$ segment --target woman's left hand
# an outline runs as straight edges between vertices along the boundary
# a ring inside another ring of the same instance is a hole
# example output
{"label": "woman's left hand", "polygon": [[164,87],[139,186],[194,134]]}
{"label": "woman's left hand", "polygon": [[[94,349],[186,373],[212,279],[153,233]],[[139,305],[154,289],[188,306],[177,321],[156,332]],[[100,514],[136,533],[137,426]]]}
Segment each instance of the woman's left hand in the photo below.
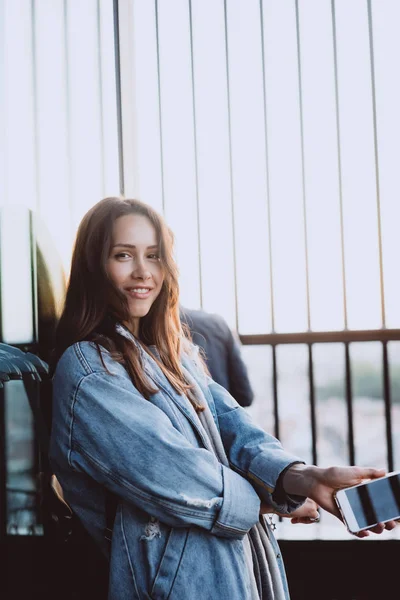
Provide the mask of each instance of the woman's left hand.
{"label": "woman's left hand", "polygon": [[288,519],[289,517],[294,525],[299,523],[306,524],[314,523],[319,521],[319,517],[318,506],[314,501],[309,498],[307,498],[304,504],[300,507],[294,511],[289,514],[280,513],[274,510],[272,506],[262,502],[261,507],[260,514],[275,514],[280,517]]}
{"label": "woman's left hand", "polygon": [[[373,468],[353,467],[336,467],[322,468],[314,466],[295,464],[285,473],[283,484],[287,493],[307,496],[313,500],[321,507],[341,520],[341,516],[334,499],[334,493],[340,489],[350,487],[361,483],[366,480],[376,479],[385,475],[385,470]],[[367,537],[370,530],[377,534],[382,533],[385,529],[390,530],[397,526],[395,521],[390,521],[384,524],[379,523],[368,531],[364,530],[356,534],[359,537]]]}
{"label": "woman's left hand", "polygon": [[318,506],[311,498],[307,498],[304,504],[289,515],[278,515],[284,517],[288,517],[291,519],[291,523],[296,524],[308,524],[315,523],[319,521],[320,515],[318,510]]}

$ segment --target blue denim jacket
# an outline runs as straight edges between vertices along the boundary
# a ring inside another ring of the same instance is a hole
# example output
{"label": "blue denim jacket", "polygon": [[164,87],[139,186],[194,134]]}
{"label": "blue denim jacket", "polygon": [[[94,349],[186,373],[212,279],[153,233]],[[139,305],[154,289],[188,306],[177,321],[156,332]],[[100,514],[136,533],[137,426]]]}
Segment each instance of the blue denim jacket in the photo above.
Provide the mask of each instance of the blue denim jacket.
{"label": "blue denim jacket", "polygon": [[53,418],[50,457],[53,469],[61,484],[67,501],[105,553],[110,553],[104,540],[105,518],[105,485],[120,498],[114,526],[110,560],[109,600],[155,599],[160,600],[216,599],[243,600],[250,598],[249,581],[241,539],[259,519],[260,497],[281,512],[290,512],[298,505],[287,496],[277,506],[273,494],[279,473],[298,458],[285,452],[277,440],[255,425],[246,411],[240,407],[227,391],[205,375],[197,362],[195,353],[182,359],[202,389],[220,433],[231,468],[222,465],[208,449],[191,404],[174,390],[154,360],[142,349],[143,368],[158,390],[148,401],[136,390],[123,366],[112,359],[106,349],[102,352],[105,369],[95,345],[89,342],[79,342],[68,348],[59,361],[53,380]]}

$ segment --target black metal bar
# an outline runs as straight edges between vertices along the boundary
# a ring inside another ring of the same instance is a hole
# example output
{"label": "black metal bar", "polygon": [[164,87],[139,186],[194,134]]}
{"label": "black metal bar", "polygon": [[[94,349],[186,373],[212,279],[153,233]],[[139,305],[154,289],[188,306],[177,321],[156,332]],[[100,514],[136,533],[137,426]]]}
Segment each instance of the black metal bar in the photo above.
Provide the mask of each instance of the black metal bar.
{"label": "black metal bar", "polygon": [[378,330],[352,330],[330,331],[283,333],[277,333],[250,335],[240,335],[240,339],[243,345],[265,345],[288,344],[295,344],[304,343],[308,344],[317,343],[334,343],[378,341],[382,342],[396,340],[400,340],[400,329],[380,329]]}
{"label": "black metal bar", "polygon": [[313,357],[313,353],[312,344],[308,344],[308,351],[309,367],[308,371],[309,379],[309,388],[310,410],[310,417],[312,440],[312,460],[314,465],[317,465],[317,429],[316,416],[315,395],[314,376]]}
{"label": "black metal bar", "polygon": [[[64,0],[64,31],[64,54],[65,76],[66,102],[66,110],[65,114],[66,126],[66,153],[68,176],[68,182],[67,180],[68,190],[69,216],[69,223],[71,232],[75,230],[74,213],[74,209],[71,186],[72,176],[72,152],[71,129],[71,89],[70,70],[69,49],[68,26],[68,0]],[[38,123],[37,123],[36,128],[38,131]],[[34,75],[34,80],[36,79],[36,75]],[[37,179],[39,178],[39,174],[37,174]],[[39,147],[38,145],[37,151],[39,151]],[[32,1],[35,5],[35,0]]]}
{"label": "black metal bar", "polygon": [[[3,340],[3,312],[1,299],[2,297],[2,277],[1,268],[0,269],[0,342],[4,341]],[[1,231],[2,227],[3,213],[0,208],[0,267],[1,267],[2,257],[2,250],[3,250],[1,242]]]}
{"label": "black metal bar", "polygon": [[310,295],[309,270],[308,234],[307,215],[306,190],[305,181],[305,161],[304,138],[303,98],[302,81],[301,56],[300,30],[299,9],[298,0],[295,1],[296,23],[297,60],[299,95],[299,102],[301,153],[302,192],[303,218],[304,244],[305,268],[306,290],[307,312],[307,324],[308,330],[311,330],[311,318]]}
{"label": "black metal bar", "polygon": [[346,274],[345,255],[344,232],[343,195],[342,176],[341,142],[340,127],[339,96],[338,71],[337,50],[335,0],[331,0],[332,29],[334,68],[335,94],[336,128],[338,172],[339,196],[340,225],[341,239],[341,256],[342,274],[343,296],[344,326],[346,330],[348,325],[347,310]]}
{"label": "black metal bar", "polygon": [[228,31],[228,27],[227,0],[224,0],[224,16],[225,38],[225,57],[227,89],[227,106],[228,128],[229,161],[230,186],[231,194],[231,205],[232,225],[233,247],[234,282],[235,315],[236,317],[236,331],[239,331],[238,297],[237,272],[236,243],[236,235],[234,201],[234,185],[233,170],[232,147],[232,130],[231,107],[230,81],[229,66],[229,54]]}
{"label": "black metal bar", "polygon": [[3,385],[1,385],[0,390],[0,540],[4,541],[7,534],[7,489],[6,485],[7,481],[7,466],[6,443],[5,409],[5,391]]}
{"label": "black metal bar", "polygon": [[382,353],[383,361],[383,386],[385,410],[386,439],[387,441],[387,462],[389,472],[394,470],[393,442],[392,427],[391,400],[390,374],[387,342],[383,342],[382,345],[383,355]]}
{"label": "black metal bar", "polygon": [[38,102],[37,79],[36,33],[36,11],[35,0],[31,0],[31,49],[32,71],[32,88],[33,120],[34,154],[35,189],[36,197],[36,207],[38,214],[40,211],[41,200],[39,177],[39,171],[38,167],[40,159],[39,129],[38,116]]}
{"label": "black metal bar", "polygon": [[262,74],[263,88],[264,132],[265,158],[265,166],[266,180],[267,196],[266,200],[267,204],[268,222],[269,265],[270,297],[271,307],[271,330],[275,332],[275,316],[274,293],[273,262],[272,233],[270,193],[270,181],[269,158],[268,133],[267,95],[266,82],[265,53],[264,19],[263,0],[260,0],[259,4],[260,10],[261,48],[262,46]]}
{"label": "black metal bar", "polygon": [[378,145],[377,122],[376,94],[375,75],[374,45],[373,38],[373,32],[372,13],[371,0],[368,0],[368,18],[369,40],[370,54],[371,76],[372,101],[374,144],[375,171],[376,193],[377,222],[378,236],[378,250],[379,260],[380,280],[381,302],[381,309],[382,327],[386,327],[385,302],[385,291],[383,269],[383,257],[382,234],[381,212],[380,193],[380,180],[379,157]]}
{"label": "black metal bar", "polygon": [[345,372],[346,394],[347,417],[348,427],[348,439],[349,461],[350,465],[355,465],[355,453],[354,436],[353,417],[352,394],[351,362],[350,357],[350,348],[349,343],[346,342],[344,345],[345,349]]}
{"label": "black metal bar", "polygon": [[273,400],[274,422],[274,433],[276,438],[280,440],[279,415],[278,392],[277,360],[276,351],[276,347],[274,344],[272,347],[272,358],[273,380]]}
{"label": "black metal bar", "polygon": [[101,170],[102,190],[102,194],[104,197],[106,188],[105,183],[105,153],[104,130],[104,126],[103,115],[104,111],[103,92],[102,56],[102,48],[101,25],[101,11],[100,0],[97,0],[96,13],[97,11],[97,50],[98,72],[99,105],[100,113],[100,122],[101,156]]}
{"label": "black metal bar", "polygon": [[198,247],[198,262],[199,276],[200,298],[200,306],[203,307],[203,296],[202,273],[202,263],[201,240],[200,215],[199,188],[198,163],[197,125],[196,114],[195,78],[194,67],[193,31],[192,4],[191,0],[189,0],[189,18],[190,40],[191,68],[192,98],[193,123],[194,145],[195,180],[196,200],[196,213],[197,225]]}
{"label": "black metal bar", "polygon": [[37,269],[36,235],[34,217],[33,212],[29,209],[29,229],[30,241],[31,263],[31,276],[32,298],[32,312],[33,334],[33,343],[38,344],[38,302]]}
{"label": "black metal bar", "polygon": [[116,86],[117,110],[118,145],[119,161],[119,174],[120,194],[124,195],[125,188],[124,177],[124,161],[123,138],[122,115],[121,84],[121,72],[120,49],[119,22],[119,0],[113,0],[114,35],[115,70]]}
{"label": "black metal bar", "polygon": [[40,442],[43,436],[41,429],[41,422],[38,418],[38,414],[40,410],[40,381],[29,382],[28,385],[32,382],[33,394],[33,400],[34,406],[32,406],[28,395],[28,401],[31,408],[31,412],[33,419],[33,429],[34,433],[33,444],[34,467],[35,481],[35,489],[37,501],[33,507],[35,512],[36,524],[43,524],[39,495],[38,493],[40,484],[40,480],[42,469],[42,450]]}
{"label": "black metal bar", "polygon": [[162,205],[164,215],[165,213],[165,194],[164,171],[163,144],[162,117],[161,87],[160,53],[159,42],[159,30],[158,7],[158,0],[155,0],[155,21],[156,39],[157,61],[157,74],[158,96],[159,125],[160,139],[160,159],[161,181]]}

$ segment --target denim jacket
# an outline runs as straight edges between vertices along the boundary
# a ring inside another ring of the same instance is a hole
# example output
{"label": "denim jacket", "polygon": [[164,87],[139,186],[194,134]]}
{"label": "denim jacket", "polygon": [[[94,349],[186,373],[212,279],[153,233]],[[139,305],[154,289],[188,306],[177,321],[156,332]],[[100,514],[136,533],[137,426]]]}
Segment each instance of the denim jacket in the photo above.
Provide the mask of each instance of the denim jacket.
{"label": "denim jacket", "polygon": [[[189,600],[246,600],[250,599],[249,580],[241,539],[259,519],[260,498],[282,513],[289,513],[299,505],[295,499],[285,496],[277,504],[274,491],[280,473],[298,458],[284,451],[279,441],[255,425],[246,411],[237,404],[227,391],[205,375],[197,361],[195,352],[182,358],[182,362],[196,379],[210,408],[231,466],[222,466],[208,449],[192,406],[187,399],[174,390],[154,360],[139,345],[144,371],[159,390],[147,401],[136,389],[123,366],[112,359],[107,350],[102,350],[102,361],[94,344],[90,342],[79,342],[67,349],[58,363],[53,382],[53,417],[50,456],[52,467],[63,488],[66,500],[110,560],[109,600]],[[105,518],[105,486],[119,497],[110,553],[104,540]]]}

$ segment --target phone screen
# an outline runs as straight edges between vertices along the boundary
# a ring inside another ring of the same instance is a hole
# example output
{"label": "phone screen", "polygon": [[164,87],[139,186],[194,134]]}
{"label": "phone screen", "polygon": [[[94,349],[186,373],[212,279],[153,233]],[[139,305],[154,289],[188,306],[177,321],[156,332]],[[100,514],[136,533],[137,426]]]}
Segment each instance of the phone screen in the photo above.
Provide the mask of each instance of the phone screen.
{"label": "phone screen", "polygon": [[356,520],[360,529],[368,527],[372,525],[399,517],[400,513],[400,474],[393,475],[344,490],[344,491],[353,511]]}

